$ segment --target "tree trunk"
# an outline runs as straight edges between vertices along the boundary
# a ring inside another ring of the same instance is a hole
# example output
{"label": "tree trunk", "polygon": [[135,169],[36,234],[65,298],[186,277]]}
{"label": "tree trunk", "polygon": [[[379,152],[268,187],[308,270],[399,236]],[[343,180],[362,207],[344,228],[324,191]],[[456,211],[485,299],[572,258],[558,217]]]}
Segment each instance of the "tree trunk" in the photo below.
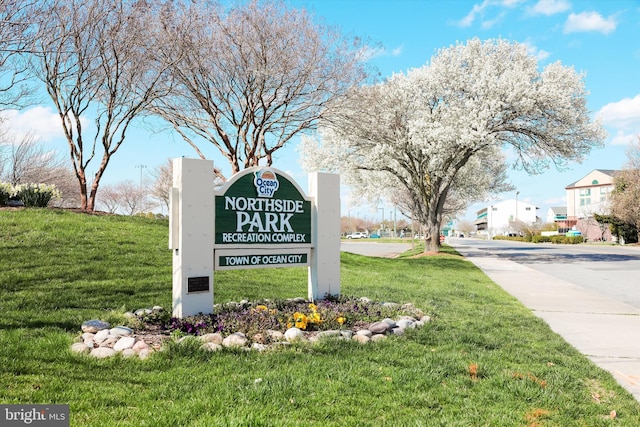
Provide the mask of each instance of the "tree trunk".
{"label": "tree trunk", "polygon": [[438,253],[440,248],[440,241],[439,236],[440,236],[439,232],[440,230],[439,223],[431,223],[427,225],[427,233],[425,245],[425,253]]}

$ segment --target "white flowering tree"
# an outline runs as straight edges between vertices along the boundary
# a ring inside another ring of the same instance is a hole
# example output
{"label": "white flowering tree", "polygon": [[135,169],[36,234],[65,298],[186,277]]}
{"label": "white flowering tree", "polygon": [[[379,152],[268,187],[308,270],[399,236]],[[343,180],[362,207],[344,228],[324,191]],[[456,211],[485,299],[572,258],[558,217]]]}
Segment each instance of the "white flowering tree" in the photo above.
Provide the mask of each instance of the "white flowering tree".
{"label": "white flowering tree", "polygon": [[592,122],[586,104],[587,93],[582,75],[559,63],[550,64],[540,72],[535,58],[527,54],[525,46],[503,40],[472,40],[439,51],[426,66],[393,76],[381,85],[363,87],[353,94],[350,105],[322,123],[325,129],[318,140],[307,139],[300,145],[306,169],[340,170],[348,183],[362,186],[360,191],[378,195],[392,193],[405,199],[408,212],[426,228],[425,252],[439,251],[439,230],[448,206],[459,210],[487,195],[489,191],[507,190],[505,167],[507,163],[531,173],[540,173],[551,165],[561,168],[568,162],[580,162],[592,147],[601,145],[605,134],[600,124]]}

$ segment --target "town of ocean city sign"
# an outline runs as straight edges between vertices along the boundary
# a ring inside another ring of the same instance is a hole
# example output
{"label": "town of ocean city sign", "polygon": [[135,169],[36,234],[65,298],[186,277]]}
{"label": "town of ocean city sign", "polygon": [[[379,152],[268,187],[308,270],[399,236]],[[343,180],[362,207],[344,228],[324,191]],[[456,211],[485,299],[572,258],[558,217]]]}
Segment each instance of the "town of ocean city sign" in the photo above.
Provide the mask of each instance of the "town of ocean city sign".
{"label": "town of ocean city sign", "polygon": [[249,268],[308,265],[309,252],[312,242],[312,204],[304,195],[296,183],[291,181],[287,176],[273,168],[252,168],[235,175],[215,197],[215,269]]}

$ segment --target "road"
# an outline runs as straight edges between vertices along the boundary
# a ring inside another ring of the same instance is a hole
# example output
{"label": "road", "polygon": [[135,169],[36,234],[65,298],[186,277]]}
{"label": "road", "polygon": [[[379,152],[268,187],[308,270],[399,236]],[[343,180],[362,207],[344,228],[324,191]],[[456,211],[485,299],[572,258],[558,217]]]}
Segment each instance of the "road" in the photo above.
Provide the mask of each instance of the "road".
{"label": "road", "polygon": [[392,258],[411,249],[412,245],[411,243],[383,243],[373,240],[368,239],[364,240],[359,240],[341,241],[341,251],[367,256]]}
{"label": "road", "polygon": [[574,284],[604,296],[640,309],[640,248],[615,246],[534,244],[503,241],[489,241],[470,239],[451,239],[451,243],[465,253],[464,254],[470,261],[474,257],[491,257],[510,260],[543,273]]}

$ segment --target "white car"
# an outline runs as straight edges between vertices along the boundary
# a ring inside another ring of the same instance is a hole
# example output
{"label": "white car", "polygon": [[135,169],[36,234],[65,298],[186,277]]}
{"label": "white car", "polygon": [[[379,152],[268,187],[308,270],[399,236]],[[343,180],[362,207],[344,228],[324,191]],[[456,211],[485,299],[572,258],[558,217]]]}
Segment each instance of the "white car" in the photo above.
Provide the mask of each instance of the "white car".
{"label": "white car", "polygon": [[348,235],[347,236],[348,239],[356,239],[367,238],[367,234],[363,232],[355,232]]}

